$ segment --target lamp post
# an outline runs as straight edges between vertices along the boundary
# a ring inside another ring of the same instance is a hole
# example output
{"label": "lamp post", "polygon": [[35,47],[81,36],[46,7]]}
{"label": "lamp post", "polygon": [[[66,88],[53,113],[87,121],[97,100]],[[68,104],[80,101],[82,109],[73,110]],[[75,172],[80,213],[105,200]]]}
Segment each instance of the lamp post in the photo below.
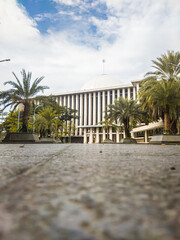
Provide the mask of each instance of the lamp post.
{"label": "lamp post", "polygon": [[3,59],[5,60],[0,60],[0,62],[10,61],[10,59]]}
{"label": "lamp post", "polygon": [[36,106],[34,110],[33,121],[33,132],[34,134],[35,126],[35,113],[36,109],[43,106],[44,105],[39,105],[37,106]]}

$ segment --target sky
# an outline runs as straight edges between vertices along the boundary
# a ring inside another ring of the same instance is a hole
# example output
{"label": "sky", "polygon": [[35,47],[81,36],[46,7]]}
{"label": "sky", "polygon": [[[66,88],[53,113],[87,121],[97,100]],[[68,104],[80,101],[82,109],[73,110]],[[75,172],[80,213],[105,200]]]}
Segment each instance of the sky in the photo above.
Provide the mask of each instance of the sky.
{"label": "sky", "polygon": [[45,94],[56,94],[67,91],[80,90],[85,83],[103,72],[103,67],[102,60],[105,59],[104,73],[108,74],[118,79],[121,84],[128,84],[133,80],[139,80],[143,78],[145,73],[152,70],[152,61],[169,50],[180,51],[180,0],[130,0],[0,0],[0,60],[11,58],[10,62],[0,62],[0,91],[7,89],[11,86],[4,86],[4,81],[15,81],[12,71],[21,79],[21,69],[32,72],[32,80],[38,77],[45,76],[42,85],[50,86],[50,89],[45,91]]}

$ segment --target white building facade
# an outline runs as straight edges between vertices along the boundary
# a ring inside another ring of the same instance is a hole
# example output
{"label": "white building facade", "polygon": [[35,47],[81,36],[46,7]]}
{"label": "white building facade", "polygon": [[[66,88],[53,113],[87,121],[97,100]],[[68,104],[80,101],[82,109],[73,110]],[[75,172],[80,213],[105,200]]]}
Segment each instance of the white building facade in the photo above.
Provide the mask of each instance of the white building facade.
{"label": "white building facade", "polygon": [[[104,121],[105,113],[106,106],[114,103],[115,99],[119,99],[121,97],[136,100],[139,88],[139,81],[132,81],[131,84],[127,85],[120,84],[116,79],[104,74],[86,83],[80,91],[69,92],[63,93],[57,95],[53,95],[56,101],[60,106],[65,106],[77,110],[78,118],[73,120],[73,124],[75,125],[75,129],[71,135],[78,137],[82,137],[84,143],[102,143],[107,138],[106,131],[105,127],[100,122]],[[113,142],[118,143],[125,137],[124,132],[119,128],[109,127],[109,138],[113,140]],[[117,125],[121,126],[120,125],[117,121]]]}

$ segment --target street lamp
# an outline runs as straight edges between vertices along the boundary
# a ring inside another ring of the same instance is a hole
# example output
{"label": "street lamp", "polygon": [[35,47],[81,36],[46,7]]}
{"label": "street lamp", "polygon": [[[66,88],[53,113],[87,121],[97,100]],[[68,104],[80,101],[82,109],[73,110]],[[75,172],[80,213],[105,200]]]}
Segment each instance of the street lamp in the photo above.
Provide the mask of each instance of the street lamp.
{"label": "street lamp", "polygon": [[10,61],[10,59],[3,59],[5,60],[0,60],[0,62]]}
{"label": "street lamp", "polygon": [[33,132],[34,134],[35,126],[35,112],[37,108],[44,106],[43,104],[36,106],[34,110],[33,123]]}

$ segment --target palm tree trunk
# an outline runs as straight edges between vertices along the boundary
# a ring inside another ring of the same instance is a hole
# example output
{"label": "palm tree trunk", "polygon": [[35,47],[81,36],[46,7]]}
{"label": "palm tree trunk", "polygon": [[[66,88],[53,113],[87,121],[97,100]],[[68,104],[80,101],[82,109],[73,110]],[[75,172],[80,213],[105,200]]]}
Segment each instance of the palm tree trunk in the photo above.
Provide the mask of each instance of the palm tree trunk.
{"label": "palm tree trunk", "polygon": [[166,111],[164,114],[164,120],[165,130],[165,134],[170,134],[170,120],[169,111]]}
{"label": "palm tree trunk", "polygon": [[29,113],[30,105],[27,101],[24,105],[23,117],[23,121],[22,132],[27,132],[27,131],[28,127],[27,129],[28,119]]}
{"label": "palm tree trunk", "polygon": [[126,121],[122,122],[124,123],[125,137],[127,138],[131,137],[129,129],[129,123],[127,119]]}

